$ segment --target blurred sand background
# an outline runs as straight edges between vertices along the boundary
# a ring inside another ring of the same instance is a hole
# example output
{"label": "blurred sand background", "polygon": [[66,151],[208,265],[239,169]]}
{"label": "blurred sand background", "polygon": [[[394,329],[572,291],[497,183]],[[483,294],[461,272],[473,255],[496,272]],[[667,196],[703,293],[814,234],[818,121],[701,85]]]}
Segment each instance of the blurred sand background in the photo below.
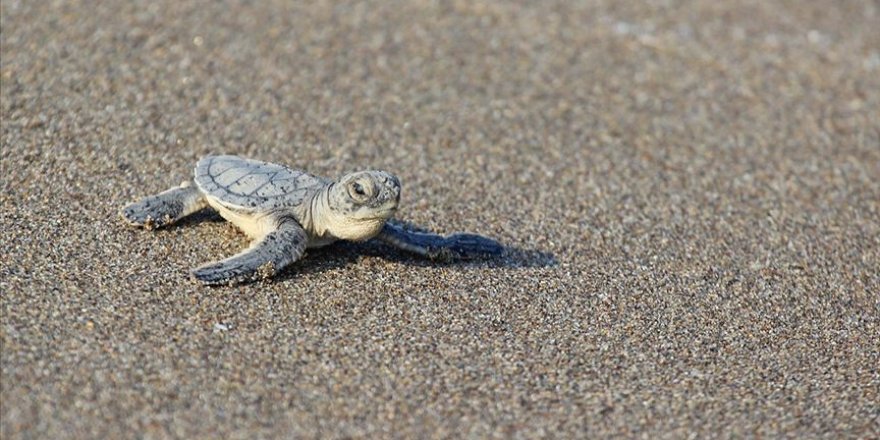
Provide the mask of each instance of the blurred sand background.
{"label": "blurred sand background", "polygon": [[[2,438],[496,437],[503,438],[876,437],[880,378],[880,5],[875,1],[611,1],[556,2],[382,1],[371,2],[205,1],[96,2],[3,0],[0,27],[2,98],[0,281],[2,372]],[[472,231],[496,237],[512,248],[501,261],[437,266],[374,244],[346,244],[315,252],[274,282],[231,288],[204,289],[188,279],[188,269],[246,247],[245,237],[210,214],[155,233],[124,227],[116,212],[125,203],[183,181],[199,156],[223,152],[294,165],[325,176],[373,166],[397,172],[404,184],[402,218],[438,231]]]}

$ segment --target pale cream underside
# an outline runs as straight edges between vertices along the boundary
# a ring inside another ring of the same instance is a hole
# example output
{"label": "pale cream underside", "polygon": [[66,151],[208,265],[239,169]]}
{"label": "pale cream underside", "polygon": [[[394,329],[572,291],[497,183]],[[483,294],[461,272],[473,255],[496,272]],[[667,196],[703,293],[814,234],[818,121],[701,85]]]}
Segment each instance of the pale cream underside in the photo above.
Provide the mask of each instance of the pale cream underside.
{"label": "pale cream underside", "polygon": [[[329,226],[318,231],[306,231],[309,237],[308,248],[314,248],[324,246],[332,243],[340,239],[359,241],[370,239],[379,233],[385,221],[384,219],[366,220],[354,220],[340,216],[334,218],[327,218],[315,219],[316,223]],[[206,197],[209,205],[213,208],[225,219],[233,224],[251,238],[255,240],[261,239],[276,228],[275,218],[270,214],[239,213],[228,208],[222,204],[214,197]]]}
{"label": "pale cream underside", "polygon": [[236,226],[252,239],[260,239],[276,228],[276,224],[273,218],[267,215],[253,214],[242,214],[231,210],[222,205],[214,197],[206,197],[209,205],[217,211],[222,217]]}

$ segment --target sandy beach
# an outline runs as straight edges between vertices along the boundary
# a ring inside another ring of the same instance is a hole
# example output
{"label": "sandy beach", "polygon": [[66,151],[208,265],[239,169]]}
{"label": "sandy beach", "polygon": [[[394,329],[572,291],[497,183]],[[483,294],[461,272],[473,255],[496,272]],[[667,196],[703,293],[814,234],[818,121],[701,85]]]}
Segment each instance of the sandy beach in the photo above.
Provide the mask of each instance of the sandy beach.
{"label": "sandy beach", "polygon": [[[0,438],[88,438],[868,438],[880,436],[880,35],[877,1],[549,1],[545,2],[389,1],[56,2],[4,0],[0,17],[0,186]],[[247,247],[247,237],[209,211],[161,231],[126,227],[117,213],[124,204],[190,179],[194,162],[209,153],[227,153],[291,165],[326,177],[371,168],[393,171],[403,183],[401,219],[441,233],[467,231],[494,237],[509,247],[499,260],[444,264],[424,261],[377,243],[345,243],[314,251],[273,281],[234,287],[206,288],[189,279],[189,270]]]}

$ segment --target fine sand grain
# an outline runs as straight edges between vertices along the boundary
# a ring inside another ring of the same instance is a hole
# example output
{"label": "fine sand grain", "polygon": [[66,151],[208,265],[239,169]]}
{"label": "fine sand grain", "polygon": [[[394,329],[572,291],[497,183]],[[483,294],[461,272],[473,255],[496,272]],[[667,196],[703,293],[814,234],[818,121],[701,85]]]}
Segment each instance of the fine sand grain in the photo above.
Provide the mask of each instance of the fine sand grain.
{"label": "fine sand grain", "polygon": [[[880,7],[876,1],[547,1],[535,2],[407,1],[346,2],[230,1],[59,2],[3,0],[0,39],[2,98],[0,174],[1,437],[17,438],[419,438],[776,437],[877,438],[880,376]],[[183,181],[199,156],[222,152],[295,165],[326,176],[369,167],[394,171],[404,183],[402,218],[441,232],[472,231],[495,237],[512,247],[499,262],[437,265],[372,244],[345,244],[314,252],[274,282],[231,288],[203,288],[187,278],[189,269],[247,246],[243,235],[210,213],[156,233],[125,227],[116,213],[125,203]]]}

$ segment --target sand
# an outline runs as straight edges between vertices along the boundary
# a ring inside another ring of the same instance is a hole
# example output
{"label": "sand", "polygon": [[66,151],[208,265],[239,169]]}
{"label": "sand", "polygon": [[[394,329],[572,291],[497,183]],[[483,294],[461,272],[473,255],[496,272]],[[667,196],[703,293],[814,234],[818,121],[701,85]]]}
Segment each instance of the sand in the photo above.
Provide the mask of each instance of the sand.
{"label": "sand", "polygon": [[[0,410],[2,438],[487,438],[877,437],[880,378],[880,88],[880,7],[876,1],[646,2],[304,2],[46,2],[3,0],[0,39],[2,99],[0,279],[2,379]],[[203,288],[187,278],[189,269],[247,246],[246,237],[210,213],[152,233],[123,225],[117,212],[125,203],[188,179],[196,159],[208,153],[229,153],[302,167],[328,177],[363,168],[383,168],[398,174],[404,185],[401,218],[443,233],[466,230],[495,237],[510,247],[502,260],[445,265],[425,262],[378,244],[346,244],[309,252],[306,259],[273,282],[225,288]]]}

